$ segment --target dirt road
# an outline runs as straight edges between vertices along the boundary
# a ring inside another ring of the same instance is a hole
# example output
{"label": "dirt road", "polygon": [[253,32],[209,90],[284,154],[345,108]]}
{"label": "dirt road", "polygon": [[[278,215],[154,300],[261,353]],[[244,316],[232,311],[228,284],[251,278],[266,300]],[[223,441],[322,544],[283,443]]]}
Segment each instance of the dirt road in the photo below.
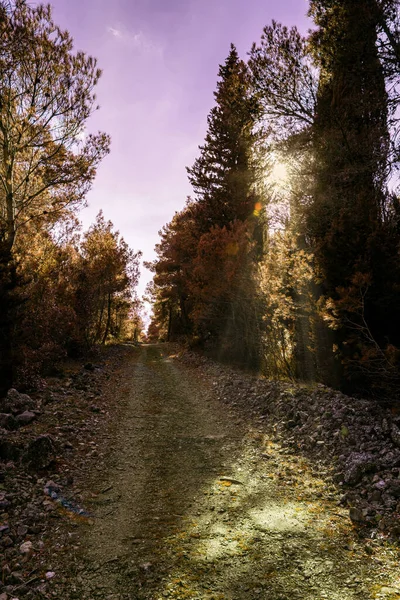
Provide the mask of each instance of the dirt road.
{"label": "dirt road", "polygon": [[95,478],[94,517],[90,524],[79,526],[80,548],[75,556],[63,598],[118,600],[149,599],[185,599],[244,600],[257,598],[269,600],[343,600],[383,598],[400,598],[398,571],[389,549],[370,547],[358,539],[346,512],[337,507],[337,491],[324,481],[324,473],[317,476],[303,458],[290,455],[255,425],[251,426],[216,398],[211,381],[202,379],[196,371],[173,360],[162,346],[144,346],[124,371],[124,409],[116,416],[115,438],[110,445],[107,473]]}

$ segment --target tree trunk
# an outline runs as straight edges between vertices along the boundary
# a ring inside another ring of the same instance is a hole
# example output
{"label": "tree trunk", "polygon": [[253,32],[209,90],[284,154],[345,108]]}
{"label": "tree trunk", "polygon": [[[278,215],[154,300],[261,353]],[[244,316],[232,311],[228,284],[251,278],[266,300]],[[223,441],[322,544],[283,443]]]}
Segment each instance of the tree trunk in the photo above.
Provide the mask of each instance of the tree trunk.
{"label": "tree trunk", "polygon": [[167,336],[167,340],[168,342],[171,341],[172,327],[172,305],[170,302],[169,307],[168,328]]}
{"label": "tree trunk", "polygon": [[103,295],[103,297],[102,302],[99,319],[98,320],[98,324],[96,330],[95,339],[96,343],[101,337],[101,332],[103,317],[105,305],[105,300]]}
{"label": "tree trunk", "polygon": [[13,300],[12,293],[16,286],[16,269],[9,252],[0,250],[0,397],[4,396],[13,383],[13,366],[12,343],[12,318]]}
{"label": "tree trunk", "polygon": [[111,319],[111,310],[112,298],[110,292],[108,295],[107,318],[106,326],[104,334],[102,341],[103,346],[104,345],[106,341],[109,331]]}

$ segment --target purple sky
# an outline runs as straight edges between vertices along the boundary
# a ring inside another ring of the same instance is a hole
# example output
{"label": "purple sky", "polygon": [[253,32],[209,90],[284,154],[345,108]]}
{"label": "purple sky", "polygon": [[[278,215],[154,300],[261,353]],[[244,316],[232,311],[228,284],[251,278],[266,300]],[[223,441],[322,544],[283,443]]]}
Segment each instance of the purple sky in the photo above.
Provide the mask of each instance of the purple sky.
{"label": "purple sky", "polygon": [[[289,25],[296,25],[305,33],[310,25],[306,17],[308,2],[304,0],[51,0],[55,22],[70,32],[75,41],[75,47],[97,58],[103,75],[96,91],[101,109],[90,119],[89,130],[104,130],[112,136],[111,153],[100,166],[93,189],[88,197],[89,205],[81,214],[85,228],[92,222],[99,210],[103,209],[106,218],[111,220],[132,248],[142,250],[144,260],[153,260],[159,229],[172,218],[175,211],[182,208],[191,190],[187,180],[185,167],[192,164],[206,133],[206,117],[212,105],[219,64],[224,62],[232,41],[244,59],[253,42],[259,42],[263,27],[274,19]],[[152,275],[143,268],[139,291],[140,295]]]}

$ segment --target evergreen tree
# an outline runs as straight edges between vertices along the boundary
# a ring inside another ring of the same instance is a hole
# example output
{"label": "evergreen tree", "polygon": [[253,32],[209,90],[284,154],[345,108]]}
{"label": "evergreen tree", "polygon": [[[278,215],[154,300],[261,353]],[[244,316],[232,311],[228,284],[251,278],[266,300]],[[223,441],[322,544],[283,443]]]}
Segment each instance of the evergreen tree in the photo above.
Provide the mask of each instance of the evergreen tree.
{"label": "evergreen tree", "polygon": [[160,336],[169,341],[174,340],[181,336],[189,336],[193,331],[193,324],[190,314],[192,309],[191,286],[193,271],[193,263],[201,235],[199,231],[200,211],[199,205],[189,198],[184,209],[175,214],[171,222],[163,227],[159,234],[161,238],[155,249],[158,259],[145,265],[154,273],[153,281],[147,291],[151,299]]}
{"label": "evergreen tree", "polygon": [[216,102],[208,117],[208,129],[204,145],[200,147],[200,155],[192,167],[187,169],[190,181],[195,192],[197,202],[202,205],[202,232],[206,234],[212,226],[225,226],[237,219],[243,221],[251,216],[258,201],[256,185],[260,179],[260,170],[264,167],[256,157],[257,151],[260,147],[261,135],[254,130],[260,110],[255,96],[251,94],[249,73],[246,64],[239,57],[235,46],[231,44],[231,49],[225,64],[220,66],[218,87],[214,94]]}
{"label": "evergreen tree", "polygon": [[196,196],[161,232],[161,243],[155,248],[159,258],[150,266],[155,274],[151,291],[154,301],[154,319],[152,329],[168,340],[185,334],[201,343],[206,342],[220,357],[234,359],[242,364],[257,366],[259,358],[259,317],[255,309],[256,295],[253,291],[254,258],[262,249],[262,182],[265,175],[265,164],[263,160],[262,131],[257,126],[259,111],[258,102],[252,92],[248,69],[232,44],[227,61],[219,68],[219,80],[215,94],[216,103],[208,116],[208,128],[204,145],[200,147],[200,156],[187,171]]}
{"label": "evergreen tree", "polygon": [[[201,235],[193,264],[198,281],[194,278],[191,289],[208,289],[207,298],[202,293],[201,308],[193,311],[197,333],[203,339],[208,339],[221,356],[232,358],[244,364],[256,366],[259,354],[259,326],[253,302],[249,302],[249,284],[246,291],[243,285],[244,272],[248,283],[252,279],[254,260],[262,251],[263,226],[262,221],[262,183],[265,176],[265,162],[263,158],[263,131],[259,126],[259,103],[252,89],[248,67],[239,57],[235,46],[231,45],[230,52],[224,64],[220,66],[217,89],[214,95],[216,102],[208,117],[208,131],[198,159],[188,171],[190,181],[194,189],[199,209],[199,231]],[[220,279],[229,281],[230,294],[226,294],[226,286],[217,285],[214,271],[210,267],[210,258],[216,250],[225,248],[226,253],[235,245],[243,249],[231,260],[221,261]],[[229,239],[235,239],[239,231],[242,241],[232,244]],[[240,227],[239,223],[246,223],[245,229]],[[242,243],[249,245],[246,251]],[[194,297],[193,306],[197,305]],[[232,263],[236,267],[231,270]]]}
{"label": "evergreen tree", "polygon": [[320,69],[320,78],[313,132],[314,156],[315,161],[313,198],[307,217],[307,234],[312,243],[320,285],[321,303],[327,310],[326,316],[337,329],[335,339],[326,340],[326,333],[320,332],[319,357],[325,371],[323,377],[329,383],[340,383],[332,378],[332,343],[337,343],[353,389],[358,386],[357,365],[362,367],[362,375],[365,380],[366,355],[379,348],[386,334],[380,299],[383,290],[378,271],[383,268],[381,243],[389,199],[386,186],[390,145],[388,129],[388,99],[383,68],[378,55],[378,13],[376,0],[312,0],[310,12],[319,28],[310,36],[315,59]]}

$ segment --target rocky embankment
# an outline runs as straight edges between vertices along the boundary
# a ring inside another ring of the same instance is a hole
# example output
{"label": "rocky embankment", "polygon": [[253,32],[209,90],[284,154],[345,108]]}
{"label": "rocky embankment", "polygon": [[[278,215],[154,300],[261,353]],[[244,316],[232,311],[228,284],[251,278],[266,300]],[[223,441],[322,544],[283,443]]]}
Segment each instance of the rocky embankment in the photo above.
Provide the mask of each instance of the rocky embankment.
{"label": "rocky embankment", "polygon": [[110,348],[94,363],[68,364],[57,377],[45,379],[42,391],[27,395],[11,389],[0,404],[0,600],[53,597],[53,580],[60,575],[53,570],[57,552],[61,554],[66,544],[73,545],[74,539],[65,540],[60,525],[66,518],[70,523],[88,517],[89,513],[82,505],[81,485],[87,473],[102,464],[104,445],[99,442],[107,433],[108,424],[112,421],[109,409],[102,394],[109,384],[110,374],[118,371],[118,366],[126,354],[126,348]]}
{"label": "rocky embankment", "polygon": [[231,368],[219,365],[208,359],[192,352],[183,352],[178,355],[178,360],[196,367],[204,373],[204,377],[212,378],[215,391],[226,404],[255,421],[277,440],[296,454],[301,454],[311,459],[317,469],[321,466],[330,470],[332,480],[342,491],[340,504],[348,508],[351,520],[368,536],[384,535],[398,541],[400,537],[400,414],[395,408],[383,408],[374,401],[352,398],[322,385],[309,386],[282,382],[276,382],[245,374]]}

